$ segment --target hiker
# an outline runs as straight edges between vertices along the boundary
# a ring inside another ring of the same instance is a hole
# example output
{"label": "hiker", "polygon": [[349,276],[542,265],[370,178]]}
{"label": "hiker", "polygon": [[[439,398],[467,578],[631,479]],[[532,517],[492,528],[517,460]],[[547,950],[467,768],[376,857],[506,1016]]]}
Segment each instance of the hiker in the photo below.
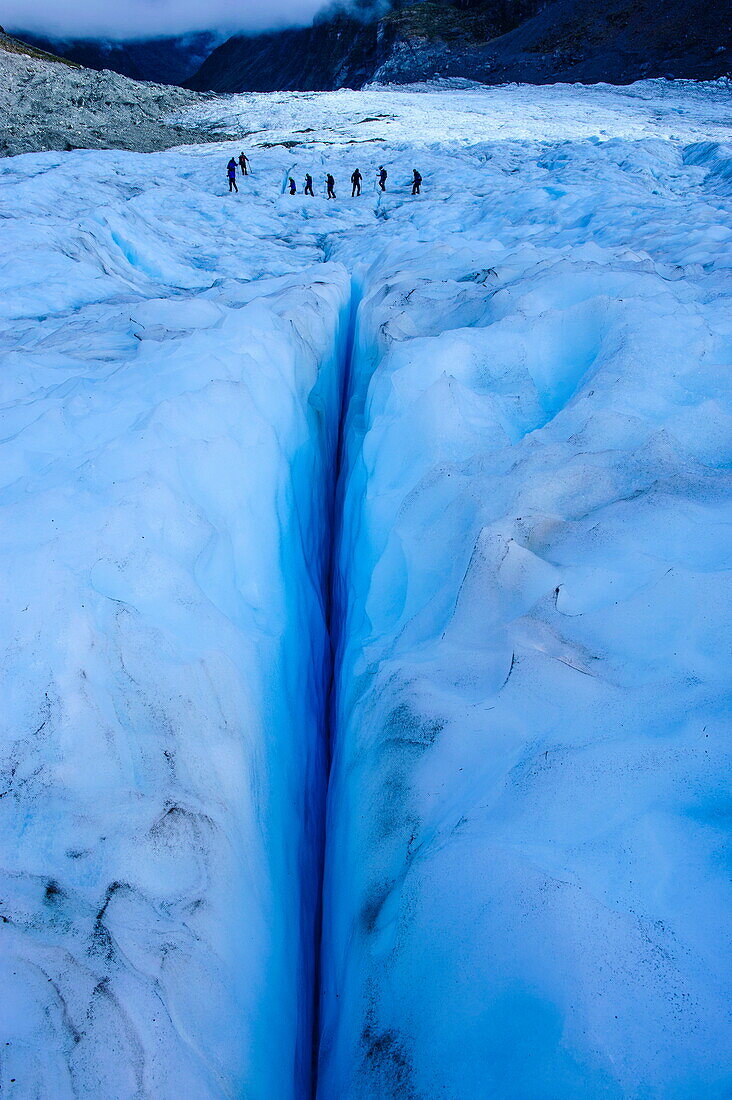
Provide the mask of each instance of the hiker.
{"label": "hiker", "polygon": [[361,195],[361,186],[362,176],[358,168],[352,173],[351,179],[352,183],[352,197],[359,196]]}
{"label": "hiker", "polygon": [[234,191],[238,193],[238,187],[236,181],[236,162],[233,157],[232,157],[228,163],[227,168],[227,174],[229,186],[229,192]]}
{"label": "hiker", "polygon": [[296,195],[296,184],[294,178],[289,177],[289,191],[290,195]]}
{"label": "hiker", "polygon": [[413,170],[413,174],[412,195],[419,195],[422,181],[422,177],[416,168]]}
{"label": "hiker", "polygon": [[327,199],[336,199],[336,195],[334,189],[335,185],[335,181],[333,176],[329,172],[326,177],[327,191]]}
{"label": "hiker", "polygon": [[248,175],[248,166],[249,162],[247,157],[242,151],[238,158],[240,169],[243,175]]}
{"label": "hiker", "polygon": [[385,185],[388,174],[384,166],[380,166],[379,171],[379,176],[378,181],[381,191],[385,192],[386,189]]}
{"label": "hiker", "polygon": [[311,174],[306,174],[305,179],[304,195],[314,196],[313,185],[313,180]]}

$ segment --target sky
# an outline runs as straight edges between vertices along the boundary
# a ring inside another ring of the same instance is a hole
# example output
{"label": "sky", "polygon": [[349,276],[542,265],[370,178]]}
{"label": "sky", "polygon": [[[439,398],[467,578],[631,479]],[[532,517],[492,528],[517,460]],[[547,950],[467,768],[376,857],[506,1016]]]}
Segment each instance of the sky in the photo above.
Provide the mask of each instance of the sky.
{"label": "sky", "polygon": [[221,30],[232,32],[243,30],[260,30],[278,26],[308,23],[316,12],[325,6],[325,0],[204,0],[127,0],[7,0],[0,0],[0,22],[8,31],[25,30],[52,36],[99,36],[119,38],[177,34],[198,30]]}

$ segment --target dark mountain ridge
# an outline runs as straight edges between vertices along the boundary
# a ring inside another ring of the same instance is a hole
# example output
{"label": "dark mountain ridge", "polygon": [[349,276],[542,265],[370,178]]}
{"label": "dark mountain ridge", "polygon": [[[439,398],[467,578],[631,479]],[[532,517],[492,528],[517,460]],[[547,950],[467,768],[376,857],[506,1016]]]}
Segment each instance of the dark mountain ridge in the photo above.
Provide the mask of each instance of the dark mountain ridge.
{"label": "dark mountain ridge", "polygon": [[460,77],[491,84],[515,81],[531,83],[573,82],[626,84],[649,76],[711,79],[730,74],[731,0],[711,4],[708,0],[351,0],[347,7],[338,1],[309,26],[231,37],[222,42],[213,32],[131,41],[41,38],[37,35],[22,35],[31,46],[97,70],[109,69],[134,79],[176,84],[198,91],[228,92],[357,88],[371,82],[406,83],[441,77]]}
{"label": "dark mountain ridge", "polygon": [[731,4],[712,5],[706,0],[424,0],[420,3],[399,4],[377,18],[359,18],[341,11],[315,21],[312,26],[248,36],[234,36],[213,51],[195,75],[184,83],[192,89],[222,92],[358,88],[369,82],[413,82],[439,77],[461,77],[492,84],[513,81],[536,83],[605,81],[619,85],[654,76],[711,79],[730,74]]}
{"label": "dark mountain ridge", "polygon": [[173,85],[179,85],[195,73],[214,48],[222,42],[222,36],[209,32],[136,40],[81,39],[77,38],[60,39],[40,36],[29,32],[19,32],[23,40],[39,50],[58,55],[85,67],[98,71],[109,70],[133,79]]}

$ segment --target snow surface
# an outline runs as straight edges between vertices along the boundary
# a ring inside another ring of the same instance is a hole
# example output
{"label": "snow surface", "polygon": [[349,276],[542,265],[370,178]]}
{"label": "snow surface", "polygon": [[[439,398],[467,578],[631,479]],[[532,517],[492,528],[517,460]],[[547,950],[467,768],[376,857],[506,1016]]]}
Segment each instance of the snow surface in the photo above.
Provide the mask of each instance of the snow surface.
{"label": "snow surface", "polygon": [[[728,86],[653,82],[628,88],[456,89],[229,97],[196,109],[187,123],[241,125],[255,173],[225,195],[224,163],[241,143],[152,154],[83,152],[19,156],[0,165],[2,410],[3,721],[2,1088],[15,1097],[307,1097],[315,1025],[319,1098],[722,1098],[730,1092],[728,891],[723,860],[729,820],[729,523],[732,162]],[[338,202],[280,194],[286,175],[312,171],[320,193],[327,168],[337,177]],[[357,163],[367,179],[363,197],[347,199],[346,182]],[[390,169],[386,196],[371,188],[380,162]],[[316,949],[325,832],[322,951]],[[412,166],[425,176],[423,196],[408,195]],[[332,762],[323,829],[329,736]]]}
{"label": "snow surface", "polygon": [[375,154],[387,149],[397,156],[416,146],[423,155],[457,146],[475,147],[476,142],[508,139],[528,142],[563,141],[574,138],[621,138],[627,140],[654,137],[686,142],[716,140],[729,141],[732,118],[730,99],[732,80],[722,79],[712,82],[650,80],[623,87],[604,85],[509,85],[489,87],[455,79],[419,85],[371,86],[359,91],[344,89],[329,93],[305,92],[255,93],[212,97],[173,117],[175,124],[226,130],[237,125],[257,149],[282,141],[319,150],[335,145],[379,142]]}

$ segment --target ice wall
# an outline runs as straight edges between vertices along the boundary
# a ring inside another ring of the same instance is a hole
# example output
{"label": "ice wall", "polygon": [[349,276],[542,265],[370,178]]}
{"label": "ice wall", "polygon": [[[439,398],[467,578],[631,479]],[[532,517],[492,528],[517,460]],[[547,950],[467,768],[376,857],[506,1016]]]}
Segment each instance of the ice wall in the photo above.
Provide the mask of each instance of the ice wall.
{"label": "ice wall", "polygon": [[147,196],[121,210],[118,186],[135,192],[131,178],[113,179],[112,162],[88,164],[93,213],[83,212],[78,185],[54,199],[80,222],[53,220],[43,186],[58,192],[63,167],[27,182],[34,200],[6,258],[26,284],[1,302],[4,347],[0,561],[4,579],[0,616],[3,647],[0,1008],[3,1087],[15,1096],[127,1098],[302,1097],[310,1090],[325,775],[324,713],[331,669],[325,617],[332,481],[340,398],[338,369],[347,329],[348,280],[337,264],[249,284],[192,266],[185,211],[163,219],[151,235],[156,204]]}
{"label": "ice wall", "polygon": [[629,228],[603,221],[604,242],[554,239],[510,244],[442,237],[437,254],[413,239],[391,244],[363,274],[346,421],[338,589],[341,614],[328,827],[320,1098],[450,1098],[724,1097],[726,1091],[728,960],[722,863],[723,779],[730,765],[724,734],[730,699],[726,653],[730,432],[719,365],[727,358],[726,337],[716,330],[724,274],[711,262],[699,294],[667,262],[689,263],[696,245],[659,240],[653,260],[611,242]]}

